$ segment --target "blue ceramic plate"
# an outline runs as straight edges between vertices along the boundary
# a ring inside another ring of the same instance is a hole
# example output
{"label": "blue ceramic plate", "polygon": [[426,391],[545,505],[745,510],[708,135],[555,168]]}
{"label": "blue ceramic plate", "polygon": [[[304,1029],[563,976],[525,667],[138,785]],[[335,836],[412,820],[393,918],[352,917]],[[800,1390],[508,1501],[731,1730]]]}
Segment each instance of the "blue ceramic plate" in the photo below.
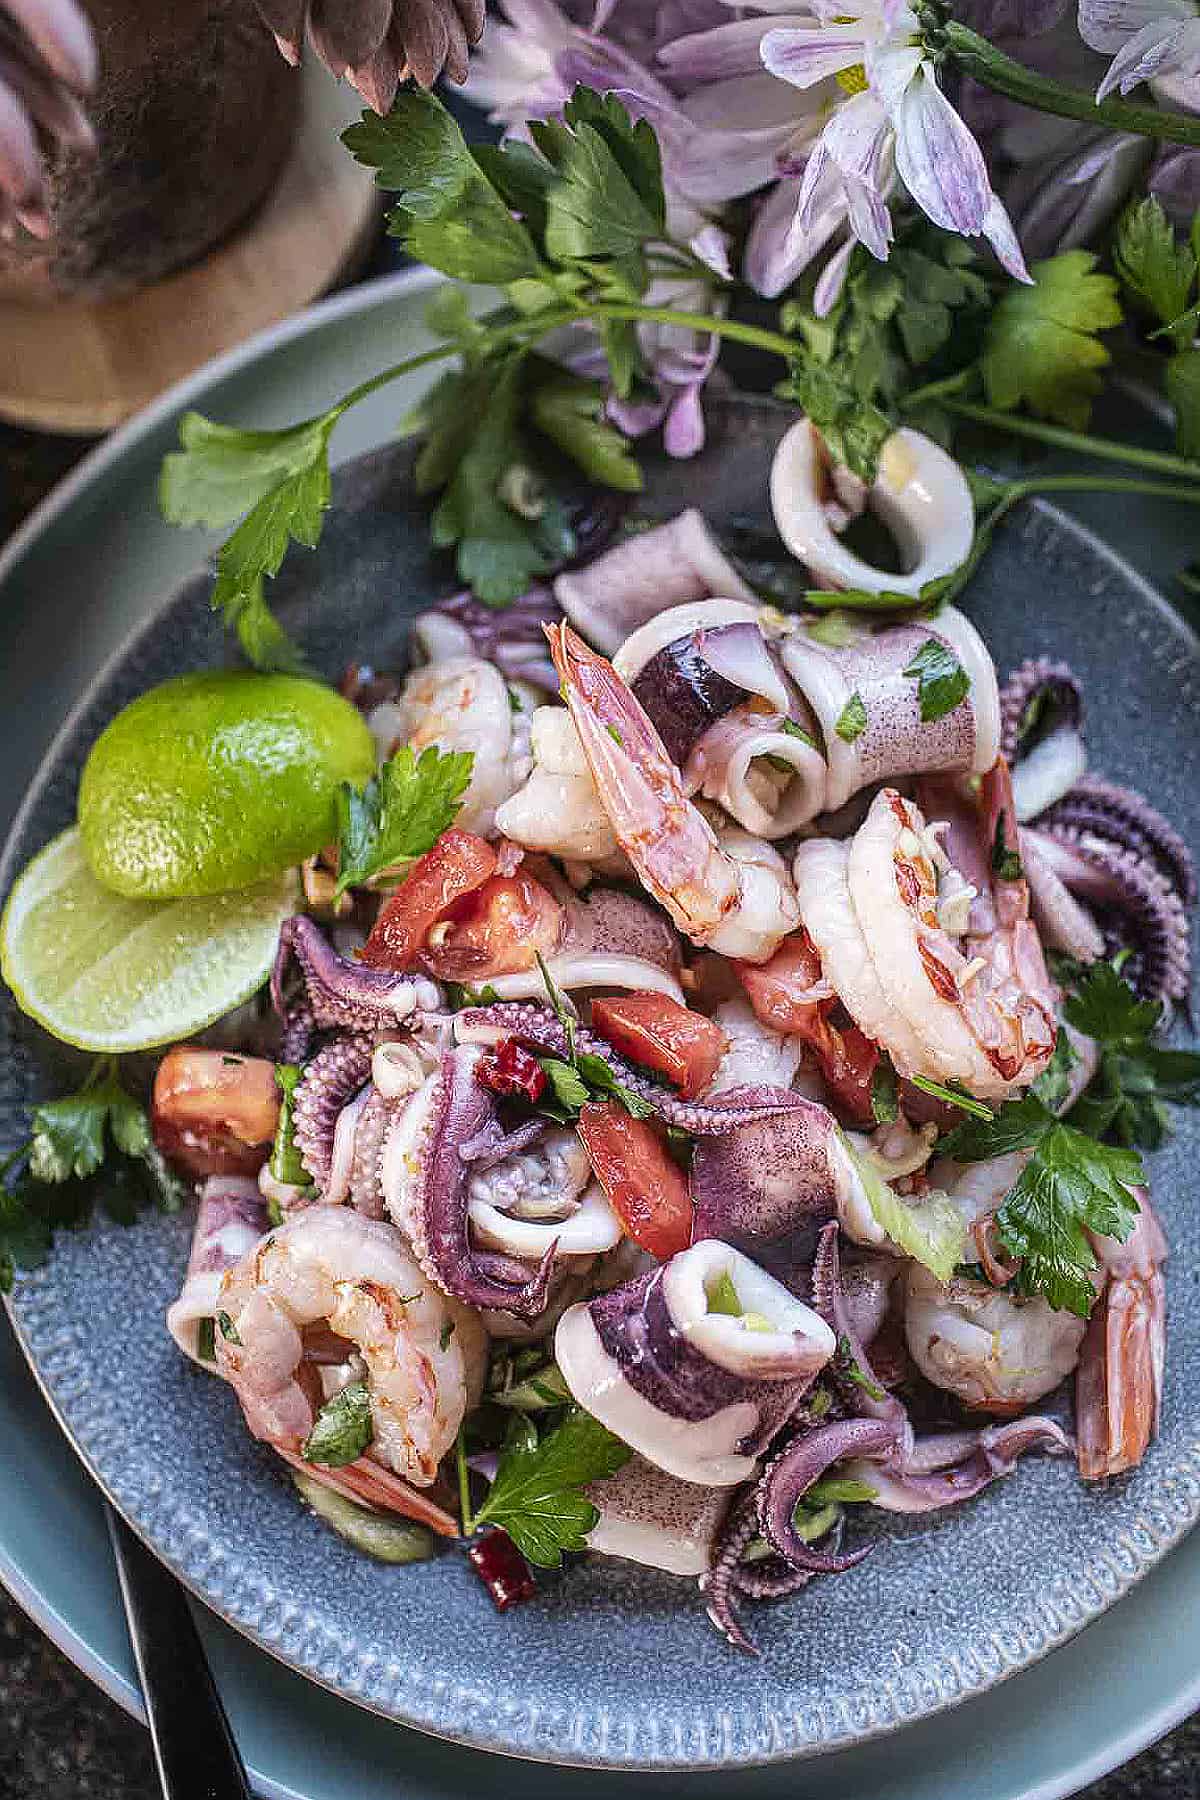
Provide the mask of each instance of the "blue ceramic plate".
{"label": "blue ceramic plate", "polygon": [[[763,1663],[736,1660],[705,1630],[690,1588],[603,1562],[546,1586],[539,1604],[500,1622],[455,1559],[417,1570],[380,1572],[350,1556],[299,1512],[268,1460],[246,1440],[226,1394],[177,1363],[158,1322],[186,1252],[182,1228],[163,1221],[71,1239],[45,1271],[21,1284],[15,1314],[49,1396],[87,1460],[134,1523],[199,1594],[278,1655],[346,1695],[430,1730],[520,1754],[621,1766],[730,1766],[834,1747],[935,1711],[1028,1663],[1103,1608],[1188,1527],[1200,1501],[1185,1393],[1199,1346],[1178,1298],[1190,1286],[1197,1222],[1184,1177],[1190,1147],[1182,1134],[1157,1171],[1174,1237],[1172,1374],[1163,1441],[1140,1473],[1103,1496],[1084,1492],[1060,1466],[1033,1467],[964,1514],[889,1536],[869,1565],[798,1604],[759,1614]],[[1195,803],[1182,794],[1197,652],[1177,621],[1131,573],[1065,520],[1043,512],[1006,536],[971,601],[1002,662],[1038,649],[1071,654],[1096,696],[1104,694],[1104,670],[1136,637],[1141,647],[1119,709],[1094,708],[1092,751],[1110,773],[1153,787],[1195,840]],[[393,464],[357,471],[323,550],[288,577],[289,610],[317,653],[400,648],[406,603],[428,591],[422,542]],[[76,760],[97,728],[132,691],[180,665],[221,654],[196,592],[141,632],[69,723],[21,817],[10,857],[21,859],[70,816]],[[655,502],[669,507],[686,491],[731,516],[756,512],[771,422],[757,409],[727,415],[704,464],[656,476]],[[88,514],[85,485],[79,522],[88,529],[86,566],[57,566],[56,605],[98,580],[133,612],[129,582],[171,574],[170,542],[137,507],[122,516],[139,555],[120,542],[111,507]],[[5,1072],[7,1105],[23,1103],[48,1076],[44,1046],[16,1027]],[[268,412],[255,392],[211,402],[224,416],[275,417],[296,404],[283,385]],[[26,646],[49,665],[61,642],[28,619]],[[17,564],[17,589],[37,579],[37,540]],[[151,465],[162,446],[147,429],[139,460]]]}

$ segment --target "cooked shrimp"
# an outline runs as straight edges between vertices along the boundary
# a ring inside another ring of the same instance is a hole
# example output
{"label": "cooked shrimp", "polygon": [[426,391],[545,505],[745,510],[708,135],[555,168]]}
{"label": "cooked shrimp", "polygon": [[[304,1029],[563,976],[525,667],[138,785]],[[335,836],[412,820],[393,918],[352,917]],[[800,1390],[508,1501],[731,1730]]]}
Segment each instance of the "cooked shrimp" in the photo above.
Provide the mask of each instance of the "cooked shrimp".
{"label": "cooked shrimp", "polygon": [[602,807],[570,713],[562,706],[540,706],[533,714],[530,727],[533,768],[524,785],[497,809],[496,826],[509,839],[529,849],[575,861],[606,865],[622,857],[608,816]]}
{"label": "cooked shrimp", "polygon": [[1085,1480],[1099,1480],[1137,1466],[1159,1426],[1165,1353],[1165,1289],[1162,1270],[1167,1254],[1167,1242],[1145,1189],[1136,1189],[1141,1211],[1132,1232],[1124,1242],[1094,1234],[1091,1239],[1105,1283],[1091,1315],[1080,1358],[1076,1385],[1077,1449],[1079,1471]]}
{"label": "cooked shrimp", "polygon": [[487,837],[494,833],[496,809],[520,787],[530,768],[528,717],[513,709],[507,684],[494,664],[475,657],[457,656],[425,666],[410,675],[398,702],[372,715],[371,723],[383,751],[398,743],[407,743],[418,753],[431,744],[446,752],[467,751],[474,755],[471,779],[457,820],[461,828]]}
{"label": "cooked shrimp", "polygon": [[369,1393],[374,1438],[365,1456],[337,1474],[353,1483],[356,1470],[386,1492],[388,1471],[419,1487],[430,1487],[467,1411],[481,1394],[486,1342],[476,1315],[439,1292],[424,1276],[398,1230],[341,1208],[313,1207],[267,1237],[225,1276],[218,1303],[222,1327],[215,1339],[219,1369],[235,1389],[251,1432],[291,1458],[301,1453],[325,1394],[317,1365],[340,1362],[361,1373]]}
{"label": "cooked shrimp", "polygon": [[720,953],[753,962],[766,960],[799,919],[795,899],[785,867],[769,846],[739,830],[719,837],[702,812],[688,800],[679,773],[648,716],[607,660],[591,651],[567,625],[546,627],[564,692],[595,787],[617,839],[644,886],[692,941]]}
{"label": "cooked shrimp", "polygon": [[[1023,881],[997,883],[1005,891],[987,920],[986,934],[976,935],[970,914],[977,892],[950,863],[920,811],[892,789],[881,790],[850,846],[847,862],[848,892],[883,995],[893,1012],[900,1015],[923,1050],[919,1067],[905,1069],[943,1082],[958,1081],[974,1094],[999,1099],[1029,1084],[1049,1062],[1056,1036],[1055,997],[1035,931],[1027,916],[1028,899],[1007,890],[1024,889]],[[911,1043],[903,1044],[902,1061],[911,1051]]]}
{"label": "cooked shrimp", "polygon": [[958,1396],[967,1406],[1003,1416],[1014,1416],[1055,1388],[1078,1363],[1087,1323],[1071,1312],[1053,1310],[1042,1296],[1019,1300],[985,1282],[955,1278],[945,1285],[915,1261],[908,1268],[904,1324],[908,1350],[928,1381]]}

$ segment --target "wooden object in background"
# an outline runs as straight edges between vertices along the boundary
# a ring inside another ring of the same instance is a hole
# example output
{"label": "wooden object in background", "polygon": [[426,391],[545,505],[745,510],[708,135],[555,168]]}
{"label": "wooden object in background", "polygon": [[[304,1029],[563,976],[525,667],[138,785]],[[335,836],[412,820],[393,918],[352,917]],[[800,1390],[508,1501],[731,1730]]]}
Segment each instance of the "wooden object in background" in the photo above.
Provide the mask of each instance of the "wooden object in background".
{"label": "wooden object in background", "polygon": [[201,363],[311,302],[353,270],[371,242],[381,199],[369,173],[357,165],[339,142],[339,132],[361,113],[362,102],[352,90],[338,85],[313,59],[303,72],[299,129],[280,180],[260,209],[239,231],[202,261],[135,294],[96,303],[0,297],[0,416],[50,431],[85,434],[111,429]]}

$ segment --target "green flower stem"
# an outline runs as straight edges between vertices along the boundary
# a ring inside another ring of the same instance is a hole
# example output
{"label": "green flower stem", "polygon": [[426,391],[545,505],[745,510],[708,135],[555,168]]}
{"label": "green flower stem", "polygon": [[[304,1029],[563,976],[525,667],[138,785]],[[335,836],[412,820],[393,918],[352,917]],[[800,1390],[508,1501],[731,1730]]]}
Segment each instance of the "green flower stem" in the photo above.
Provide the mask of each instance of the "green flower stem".
{"label": "green flower stem", "polygon": [[912,410],[930,403],[938,403],[949,399],[973,385],[977,379],[977,368],[973,365],[954,374],[916,389],[901,399],[900,404],[904,410]]}
{"label": "green flower stem", "polygon": [[[464,347],[457,340],[451,340],[388,367],[361,383],[344,396],[339,405],[339,413],[343,413],[351,407],[388,384],[420,368],[460,353]],[[527,338],[532,341],[583,315],[580,309],[564,310],[517,319],[505,326],[494,328],[489,334],[489,347],[501,346],[506,343],[517,343]]]}
{"label": "green flower stem", "polygon": [[1066,475],[1017,482],[999,504],[1007,506],[1015,501],[1032,495],[1059,492],[1114,492],[1177,501],[1183,503],[1200,505],[1200,483],[1190,487],[1177,484],[1130,479]]}
{"label": "green flower stem", "polygon": [[943,47],[964,73],[1010,99],[1040,111],[1097,125],[1106,125],[1119,132],[1192,146],[1200,146],[1200,117],[1109,99],[1098,102],[1090,95],[1040,75],[1011,58],[961,23],[949,19],[937,34]]}
{"label": "green flower stem", "polygon": [[465,1425],[459,1431],[456,1442],[456,1458],[460,1505],[461,1527],[463,1537],[470,1537],[475,1529],[475,1521],[470,1499],[469,1482],[469,1471],[466,1458]]}
{"label": "green flower stem", "polygon": [[946,410],[958,416],[1017,436],[1103,460],[1123,463],[1200,482],[1200,462],[1171,454],[1137,448],[1121,442],[1072,431],[980,405],[950,399],[945,402]]}
{"label": "green flower stem", "polygon": [[789,362],[796,354],[798,346],[795,341],[781,334],[726,318],[671,308],[620,303],[599,302],[591,305],[581,305],[577,315],[581,319],[606,319],[665,324],[737,341],[772,353]]}

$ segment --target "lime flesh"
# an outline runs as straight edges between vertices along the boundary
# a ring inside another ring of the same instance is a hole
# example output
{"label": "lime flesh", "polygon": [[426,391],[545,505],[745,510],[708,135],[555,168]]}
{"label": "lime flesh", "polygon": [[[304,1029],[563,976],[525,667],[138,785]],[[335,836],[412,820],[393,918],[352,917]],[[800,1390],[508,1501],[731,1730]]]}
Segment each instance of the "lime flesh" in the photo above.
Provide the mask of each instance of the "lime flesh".
{"label": "lime flesh", "polygon": [[213,896],[163,901],[135,900],[118,895],[96,881],[82,852],[80,831],[72,829],[53,840],[24,870],[11,892],[0,923],[0,971],[22,1009],[61,1041],[98,1052],[121,1053],[152,1048],[193,1035],[250,997],[269,975],[282,922],[295,910],[298,896],[294,871],[243,889]]}
{"label": "lime flesh", "polygon": [[248,886],[300,863],[336,836],[335,793],[342,780],[361,786],[374,770],[374,746],[361,714],[332,688],[300,677],[219,670],[186,675],[154,687],[127,706],[100,735],[87,760],[80,783],[79,818],[84,853],[96,878],[117,893],[142,900],[208,895]]}

